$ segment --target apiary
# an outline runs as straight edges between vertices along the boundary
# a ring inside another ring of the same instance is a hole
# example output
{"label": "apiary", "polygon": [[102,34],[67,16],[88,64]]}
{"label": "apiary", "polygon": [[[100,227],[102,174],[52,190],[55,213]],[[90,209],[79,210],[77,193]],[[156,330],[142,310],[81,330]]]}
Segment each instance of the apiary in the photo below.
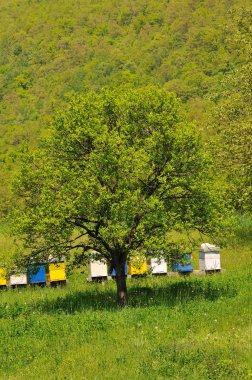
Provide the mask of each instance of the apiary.
{"label": "apiary", "polygon": [[135,276],[146,275],[147,273],[147,263],[146,259],[140,258],[135,258],[129,263],[128,268],[128,274],[131,276]]}
{"label": "apiary", "polygon": [[4,268],[0,268],[0,286],[5,286],[6,288],[7,284],[7,272]]}
{"label": "apiary", "polygon": [[208,243],[203,243],[200,248],[199,251],[199,265],[200,269],[207,272],[208,271],[219,271],[221,270],[220,257],[220,248]]}
{"label": "apiary", "polygon": [[156,275],[167,274],[167,263],[165,259],[163,258],[160,259],[156,258],[151,258],[150,263],[151,271],[152,275]]}
{"label": "apiary", "polygon": [[48,262],[46,270],[46,279],[47,283],[55,283],[62,282],[66,283],[67,278],[66,277],[66,271],[65,262],[61,261],[63,262]]}
{"label": "apiary", "polygon": [[26,286],[27,284],[27,273],[25,272],[21,273],[15,273],[10,275],[9,285],[12,287],[19,286]]}
{"label": "apiary", "polygon": [[28,267],[28,282],[31,284],[45,284],[46,282],[46,264],[38,263],[40,264],[30,264]]}

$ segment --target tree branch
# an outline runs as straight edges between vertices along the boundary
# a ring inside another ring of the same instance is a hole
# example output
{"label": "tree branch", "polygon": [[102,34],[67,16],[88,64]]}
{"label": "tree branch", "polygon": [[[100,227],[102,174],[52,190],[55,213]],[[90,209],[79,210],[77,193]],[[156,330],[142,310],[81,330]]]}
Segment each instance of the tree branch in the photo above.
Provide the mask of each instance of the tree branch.
{"label": "tree branch", "polygon": [[108,243],[101,237],[103,236],[99,236],[99,231],[96,230],[98,229],[94,230],[89,229],[86,225],[82,224],[75,220],[74,222],[71,222],[75,225],[82,228],[86,231],[88,235],[101,243],[108,252],[112,252],[112,250]]}

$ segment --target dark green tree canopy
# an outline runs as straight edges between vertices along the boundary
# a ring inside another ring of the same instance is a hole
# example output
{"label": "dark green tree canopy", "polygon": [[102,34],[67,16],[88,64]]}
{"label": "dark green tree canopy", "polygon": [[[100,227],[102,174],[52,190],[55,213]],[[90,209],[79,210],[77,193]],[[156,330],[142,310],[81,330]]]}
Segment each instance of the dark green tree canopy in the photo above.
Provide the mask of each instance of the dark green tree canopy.
{"label": "dark green tree canopy", "polygon": [[105,91],[100,94],[92,93],[72,99],[66,110],[58,112],[52,123],[52,134],[36,153],[26,156],[21,174],[16,181],[15,187],[24,204],[15,222],[19,233],[24,234],[26,245],[35,253],[49,254],[51,252],[61,255],[72,249],[87,251],[94,249],[100,252],[104,257],[113,261],[114,265],[123,268],[125,260],[139,251],[146,252],[153,250],[168,250],[170,245],[166,235],[170,231],[186,231],[197,230],[208,234],[218,228],[222,217],[219,212],[216,194],[209,177],[209,162],[206,158],[199,134],[191,123],[187,123],[179,101],[172,93],[153,87],[123,92]]}

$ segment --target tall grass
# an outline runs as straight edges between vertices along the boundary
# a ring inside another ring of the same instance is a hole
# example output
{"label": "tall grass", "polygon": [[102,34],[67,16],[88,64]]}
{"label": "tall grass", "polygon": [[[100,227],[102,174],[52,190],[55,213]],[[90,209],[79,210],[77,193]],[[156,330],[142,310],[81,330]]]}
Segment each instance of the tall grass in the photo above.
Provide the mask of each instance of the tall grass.
{"label": "tall grass", "polygon": [[[6,290],[0,291],[0,380],[45,379],[71,380],[86,379],[197,379],[201,380],[230,379],[252,379],[252,301],[251,285],[252,281],[251,247],[248,239],[244,238],[240,244],[236,243],[221,251],[221,262],[226,271],[218,275],[199,277],[194,275],[183,277],[152,277],[128,280],[129,304],[125,309],[118,308],[115,302],[115,284],[113,280],[103,283],[86,283],[86,274],[72,273],[69,278],[69,284],[62,288],[34,288]],[[196,270],[198,267],[198,255],[196,251],[193,258]]]}
{"label": "tall grass", "polygon": [[83,275],[72,275],[68,286],[64,288],[34,288],[1,292],[0,315],[0,379],[123,379],[127,378],[136,379],[248,379],[252,376],[251,356],[251,266],[244,272],[202,277],[152,278],[128,280],[130,301],[128,307],[121,309],[117,307],[114,300],[115,292],[115,285],[113,281],[102,284],[87,284]]}

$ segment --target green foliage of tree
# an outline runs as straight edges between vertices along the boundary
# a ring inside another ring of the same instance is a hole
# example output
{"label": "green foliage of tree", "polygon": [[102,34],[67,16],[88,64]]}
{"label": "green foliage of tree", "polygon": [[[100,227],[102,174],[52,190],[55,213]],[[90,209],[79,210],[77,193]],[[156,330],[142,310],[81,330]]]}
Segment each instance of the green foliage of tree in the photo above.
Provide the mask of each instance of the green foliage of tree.
{"label": "green foliage of tree", "polygon": [[[228,49],[225,42],[227,34],[226,26],[229,10],[241,6],[241,0],[186,0],[156,1],[152,0],[122,1],[98,1],[82,0],[75,2],[64,0],[60,2],[27,0],[2,0],[0,4],[1,21],[0,26],[0,138],[19,129],[20,143],[25,138],[30,146],[36,145],[37,136],[44,133],[47,119],[52,114],[52,105],[63,103],[68,94],[75,92],[81,93],[90,90],[98,91],[105,86],[116,88],[134,88],[151,83],[160,85],[177,94],[189,106],[192,119],[198,118],[199,125],[207,119],[210,106],[214,104],[214,93],[220,98],[221,82],[225,74],[239,64],[239,60],[234,49]],[[10,173],[4,162],[0,162],[3,179],[0,184],[1,208],[3,214],[7,214],[9,201],[8,180]],[[14,152],[19,145],[0,144],[0,156],[8,156]],[[10,171],[15,173],[15,164]],[[250,2],[243,0],[242,5]],[[197,107],[191,106],[197,103]]]}
{"label": "green foliage of tree", "polygon": [[230,74],[226,76],[223,84],[222,97],[215,112],[214,129],[217,133],[219,162],[229,185],[229,191],[233,203],[240,212],[252,212],[252,152],[251,148],[252,144],[252,115],[251,111],[252,97],[252,66],[251,62],[252,52],[252,6],[235,10],[232,14],[232,22],[229,26],[229,38],[228,45],[230,50],[232,49],[233,53],[237,60],[237,64]]}
{"label": "green foliage of tree", "polygon": [[99,94],[93,92],[74,97],[65,110],[57,113],[52,123],[52,134],[41,146],[39,150],[31,154],[24,153],[22,170],[13,187],[21,200],[20,209],[16,216],[16,231],[24,237],[25,247],[29,249],[32,256],[64,255],[69,251],[76,250],[81,256],[92,250],[97,250],[116,267],[117,297],[120,304],[125,304],[127,297],[124,269],[125,261],[137,253],[147,255],[160,253],[168,256],[179,246],[167,238],[167,232],[176,231],[189,233],[196,230],[203,234],[218,233],[225,220],[223,203],[215,188],[210,175],[211,164],[207,157],[199,134],[193,124],[187,122],[179,101],[173,94],[155,87],[146,87],[138,90],[118,91],[107,90]]}

